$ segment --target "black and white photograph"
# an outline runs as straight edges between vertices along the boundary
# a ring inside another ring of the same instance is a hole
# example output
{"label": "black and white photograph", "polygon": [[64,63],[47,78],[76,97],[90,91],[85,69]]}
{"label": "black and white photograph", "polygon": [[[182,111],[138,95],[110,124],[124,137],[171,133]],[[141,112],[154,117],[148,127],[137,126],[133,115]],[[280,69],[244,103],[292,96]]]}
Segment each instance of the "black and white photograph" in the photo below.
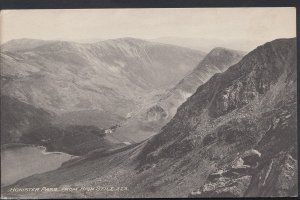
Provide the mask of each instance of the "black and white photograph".
{"label": "black and white photograph", "polygon": [[210,8],[144,8],[46,9],[3,9],[0,13],[1,125],[1,199],[133,198],[187,198],[230,197],[234,198],[249,197],[298,197],[297,86],[297,60],[296,7],[240,7]]}

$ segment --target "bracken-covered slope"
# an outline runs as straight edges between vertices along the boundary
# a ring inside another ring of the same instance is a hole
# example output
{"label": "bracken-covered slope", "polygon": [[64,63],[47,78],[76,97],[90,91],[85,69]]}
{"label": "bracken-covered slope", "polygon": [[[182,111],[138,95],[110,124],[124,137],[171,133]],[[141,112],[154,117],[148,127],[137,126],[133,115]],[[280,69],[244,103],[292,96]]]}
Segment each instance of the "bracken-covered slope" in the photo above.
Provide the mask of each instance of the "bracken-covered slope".
{"label": "bracken-covered slope", "polygon": [[157,100],[153,101],[146,105],[136,113],[116,130],[113,134],[119,137],[124,136],[128,139],[138,142],[148,138],[156,133],[167,123],[173,118],[179,106],[189,97],[195,92],[198,87],[204,83],[216,73],[224,72],[227,68],[241,60],[245,53],[239,51],[218,47],[207,54],[194,70],[177,83],[173,88],[162,94],[157,96]]}
{"label": "bracken-covered slope", "polygon": [[[68,162],[57,170],[29,177],[16,183],[11,187],[58,187],[58,192],[49,194],[44,192],[32,193],[25,192],[13,193],[8,192],[8,188],[3,188],[4,196],[18,197],[34,195],[36,197],[170,197],[199,197],[294,196],[298,195],[297,176],[297,105],[296,74],[297,70],[296,59],[296,39],[278,39],[260,46],[248,54],[238,63],[232,66],[223,73],[214,75],[211,79],[197,89],[196,93],[180,106],[175,116],[159,133],[143,143],[127,147],[122,150],[108,152],[96,151],[84,157]],[[126,186],[128,190],[122,191],[88,191],[81,190],[70,192],[62,191],[66,186],[77,187],[85,186],[96,187]]]}

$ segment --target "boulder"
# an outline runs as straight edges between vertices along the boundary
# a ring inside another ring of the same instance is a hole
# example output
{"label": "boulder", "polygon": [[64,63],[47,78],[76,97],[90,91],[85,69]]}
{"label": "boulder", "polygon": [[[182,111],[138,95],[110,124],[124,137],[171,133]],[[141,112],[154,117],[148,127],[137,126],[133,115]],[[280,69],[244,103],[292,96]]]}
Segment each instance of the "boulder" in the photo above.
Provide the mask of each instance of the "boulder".
{"label": "boulder", "polygon": [[248,165],[254,168],[257,167],[259,160],[260,162],[261,157],[261,153],[256,150],[252,149],[247,151],[243,154],[242,158],[244,162],[243,163],[244,165]]}
{"label": "boulder", "polygon": [[244,165],[244,160],[240,157],[236,159],[235,159],[232,164],[232,168],[238,168]]}

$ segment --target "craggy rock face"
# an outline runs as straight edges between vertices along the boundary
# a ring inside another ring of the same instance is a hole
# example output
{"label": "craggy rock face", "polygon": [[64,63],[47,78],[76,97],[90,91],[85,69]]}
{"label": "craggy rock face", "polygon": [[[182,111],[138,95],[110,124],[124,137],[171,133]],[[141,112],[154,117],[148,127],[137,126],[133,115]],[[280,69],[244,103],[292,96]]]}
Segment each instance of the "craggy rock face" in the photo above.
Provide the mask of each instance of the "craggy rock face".
{"label": "craggy rock face", "polygon": [[297,161],[289,154],[284,152],[280,152],[280,153],[277,157],[272,159],[265,164],[262,164],[260,171],[253,176],[252,181],[248,191],[243,196],[254,196],[254,194],[258,194],[260,196],[278,196],[276,197],[296,196],[298,192],[297,191],[298,185],[297,176]]}
{"label": "craggy rock face", "polygon": [[296,189],[298,185],[297,170],[297,160],[296,160],[289,155],[286,155],[283,159],[283,163],[279,163],[281,164],[280,168],[280,172],[278,177],[278,181],[275,186],[278,192],[278,195],[282,197],[287,196],[293,196],[297,195],[297,189]]}
{"label": "craggy rock face", "polygon": [[257,160],[257,164],[254,166],[245,165],[242,158],[240,157],[233,162],[227,169],[221,169],[216,172],[209,175],[205,184],[200,188],[190,193],[189,197],[234,197],[255,196],[255,195],[267,197],[271,195],[283,197],[297,195],[297,162],[291,155],[281,152],[277,158],[271,159],[271,161],[266,164]]}
{"label": "craggy rock face", "polygon": [[[166,138],[170,139],[181,134],[188,134],[191,130],[200,125],[202,121],[209,120],[209,118],[216,119],[235,110],[246,106],[250,103],[253,103],[247,107],[256,106],[261,106],[271,102],[262,102],[263,97],[268,98],[273,95],[272,100],[278,100],[285,98],[277,91],[271,94],[273,91],[268,90],[272,85],[280,90],[284,87],[288,87],[287,81],[291,81],[295,85],[295,79],[288,80],[291,74],[295,72],[296,68],[295,56],[296,56],[295,39],[285,40],[284,39],[271,42],[259,47],[247,55],[237,64],[232,66],[224,73],[214,75],[209,81],[198,88],[196,93],[189,98],[183,105],[178,108],[178,112],[168,125],[163,128],[160,134],[153,138],[148,146],[153,145],[153,151],[160,142],[154,143],[158,140],[162,141]],[[250,119],[246,117],[247,112],[254,113],[254,108],[250,108],[246,111],[237,111],[238,117],[242,124],[234,126],[238,128],[246,128],[252,123]],[[260,105],[253,105],[255,100]],[[269,86],[261,86],[266,84]],[[265,95],[267,91],[270,93]]]}
{"label": "craggy rock face", "polygon": [[[214,197],[272,196],[295,195],[296,182],[285,180],[293,180],[298,168],[292,164],[296,157],[290,155],[287,162],[291,164],[287,165],[282,160],[280,154],[289,155],[296,144],[297,116],[296,111],[296,77],[292,74],[296,74],[296,47],[295,39],[276,40],[259,47],[247,55],[238,63],[229,68],[226,72],[214,75],[209,81],[198,88],[195,94],[190,97],[179,109],[174,118],[164,127],[160,133],[149,140],[140,157],[141,163],[158,163],[164,159],[178,159],[183,158],[193,163],[192,159],[206,160],[213,166],[218,166],[215,171],[208,172],[204,175],[207,179],[205,183],[195,188],[194,192],[190,193],[191,196]],[[239,164],[233,164],[231,160],[239,160]],[[200,160],[197,165],[204,167]],[[260,186],[254,186],[260,181]],[[273,168],[269,166],[272,161]],[[220,174],[220,170],[226,170]],[[189,156],[192,154],[197,157]]]}
{"label": "craggy rock face", "polygon": [[[256,173],[256,169],[257,169],[260,158],[260,153],[255,150],[248,150],[242,156],[235,159],[227,168],[218,170],[214,173],[212,173],[208,176],[207,181],[202,187],[195,192],[193,191],[190,195],[190,197],[243,197],[249,186],[251,182],[252,175]],[[247,165],[244,160],[251,160],[252,162]]]}
{"label": "craggy rock face", "polygon": [[[237,65],[227,71],[228,76],[221,76],[219,81],[217,81],[223,85],[217,85],[218,89],[216,95],[210,108],[210,113],[213,117],[217,117],[227,113],[237,108],[239,108],[247,104],[257,96],[265,93],[270,89],[270,85],[276,83],[278,79],[285,71],[291,70],[285,66],[286,62],[294,62],[290,58],[289,47],[293,49],[292,44],[286,44],[281,48],[279,42],[274,42],[272,43],[268,43],[262,47],[258,47],[257,51],[254,51],[248,54],[246,59],[244,59]],[[291,66],[292,63],[289,63],[287,67]]]}

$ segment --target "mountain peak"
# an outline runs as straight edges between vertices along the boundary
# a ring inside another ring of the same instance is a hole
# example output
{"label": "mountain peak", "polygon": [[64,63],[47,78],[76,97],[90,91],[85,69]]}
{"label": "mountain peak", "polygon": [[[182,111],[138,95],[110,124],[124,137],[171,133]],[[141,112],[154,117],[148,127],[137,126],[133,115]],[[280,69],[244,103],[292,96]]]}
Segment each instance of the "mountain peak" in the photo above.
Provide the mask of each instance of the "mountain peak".
{"label": "mountain peak", "polygon": [[40,39],[24,38],[19,38],[15,39],[12,39],[2,44],[5,45],[11,43],[27,43],[31,42],[29,43],[36,42],[40,42],[49,41],[53,41],[51,40],[44,40]]}
{"label": "mountain peak", "polygon": [[122,38],[117,38],[114,40],[118,40],[131,41],[146,41],[138,38],[130,37],[124,37]]}
{"label": "mountain peak", "polygon": [[145,40],[131,37],[122,37],[124,38],[120,38],[110,39],[98,42],[99,43],[121,43],[136,44],[149,43],[151,43]]}
{"label": "mountain peak", "polygon": [[229,49],[222,47],[217,47],[213,48],[210,52],[210,53],[224,51],[229,50]]}
{"label": "mountain peak", "polygon": [[247,53],[245,52],[236,50],[222,47],[215,47],[217,48],[213,48],[207,55],[219,56],[219,54],[220,54],[224,53],[222,54],[230,53],[232,54],[233,53],[245,55]]}
{"label": "mountain peak", "polygon": [[208,53],[198,67],[206,66],[217,67],[220,71],[221,72],[225,71],[228,67],[234,64],[242,58],[245,54],[245,52],[229,49],[221,47],[216,47]]}

